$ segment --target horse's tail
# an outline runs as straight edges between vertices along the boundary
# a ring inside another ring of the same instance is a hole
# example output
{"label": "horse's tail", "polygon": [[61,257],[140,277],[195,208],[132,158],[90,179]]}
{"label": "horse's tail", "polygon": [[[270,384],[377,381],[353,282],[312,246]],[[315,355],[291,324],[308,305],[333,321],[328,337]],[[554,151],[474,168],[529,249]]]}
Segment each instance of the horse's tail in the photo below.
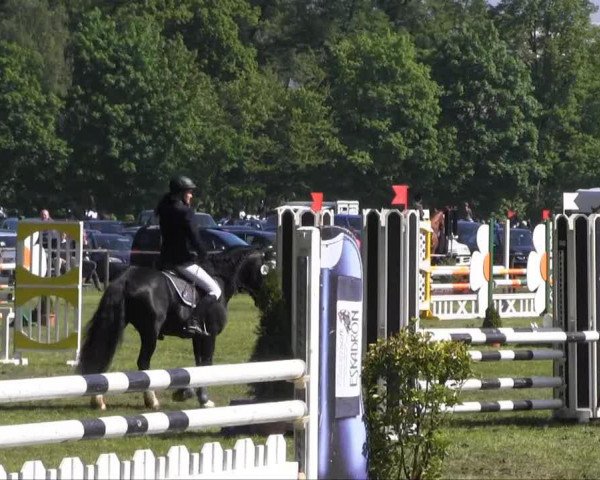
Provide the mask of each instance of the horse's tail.
{"label": "horse's tail", "polygon": [[79,374],[87,374],[100,373],[107,370],[122,338],[122,334],[126,325],[125,312],[125,297],[124,292],[126,285],[127,271],[117,279],[109,284],[102,297],[96,311],[87,326],[84,341],[80,351],[79,360],[77,370]]}

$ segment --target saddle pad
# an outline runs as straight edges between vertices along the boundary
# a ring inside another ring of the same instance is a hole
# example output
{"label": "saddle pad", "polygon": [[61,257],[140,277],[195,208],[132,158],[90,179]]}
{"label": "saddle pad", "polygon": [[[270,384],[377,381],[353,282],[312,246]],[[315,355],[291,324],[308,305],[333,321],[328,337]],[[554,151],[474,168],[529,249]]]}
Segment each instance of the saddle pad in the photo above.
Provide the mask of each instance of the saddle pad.
{"label": "saddle pad", "polygon": [[178,294],[181,300],[185,305],[195,308],[198,302],[198,293],[196,287],[191,283],[174,274],[173,272],[165,271],[161,272],[166,276],[173,286]]}

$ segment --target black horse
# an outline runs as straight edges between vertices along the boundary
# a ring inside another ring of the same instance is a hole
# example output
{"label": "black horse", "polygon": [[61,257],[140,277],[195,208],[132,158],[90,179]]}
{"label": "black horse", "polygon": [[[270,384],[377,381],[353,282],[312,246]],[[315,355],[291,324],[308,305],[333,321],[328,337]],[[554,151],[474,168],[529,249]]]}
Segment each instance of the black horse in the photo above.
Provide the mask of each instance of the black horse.
{"label": "black horse", "polygon": [[[136,367],[142,370],[148,369],[159,338],[166,335],[188,338],[183,329],[183,320],[192,313],[192,308],[183,303],[171,282],[161,271],[143,267],[131,267],[110,284],[101,298],[99,305],[87,328],[77,368],[79,374],[92,374],[104,372],[108,369],[122,336],[123,330],[129,323],[134,326],[140,335],[141,345]],[[263,252],[250,247],[233,247],[227,251],[209,256],[203,267],[220,284],[222,291],[221,302],[213,303],[203,312],[204,322],[208,335],[193,335],[192,340],[196,365],[212,365],[216,336],[224,329],[227,319],[227,303],[234,294],[240,290],[247,291],[254,299],[261,286],[269,264]],[[146,391],[143,398],[147,407],[156,409],[160,406],[153,391]],[[213,406],[204,387],[196,389],[197,398],[202,406]],[[188,388],[175,393],[174,398],[181,400],[193,395]],[[102,394],[92,398],[92,404],[104,410],[105,406]]]}

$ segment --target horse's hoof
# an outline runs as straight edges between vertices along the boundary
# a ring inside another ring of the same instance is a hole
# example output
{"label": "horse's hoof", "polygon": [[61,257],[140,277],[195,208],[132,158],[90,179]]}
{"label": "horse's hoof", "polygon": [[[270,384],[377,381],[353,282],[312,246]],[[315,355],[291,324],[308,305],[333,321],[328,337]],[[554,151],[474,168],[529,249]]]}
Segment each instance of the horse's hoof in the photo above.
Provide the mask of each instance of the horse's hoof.
{"label": "horse's hoof", "polygon": [[215,407],[215,403],[211,400],[207,400],[203,403],[200,403],[200,407],[203,408],[211,408]]}
{"label": "horse's hoof", "polygon": [[159,402],[154,392],[152,391],[147,391],[149,392],[144,392],[144,403],[147,408],[155,410],[158,410],[160,406]]}
{"label": "horse's hoof", "polygon": [[178,402],[182,402],[190,399],[194,396],[194,392],[192,389],[188,388],[186,389],[180,389],[173,392],[172,396],[172,400]]}
{"label": "horse's hoof", "polygon": [[92,396],[90,399],[90,406],[94,409],[98,409],[102,411],[106,411],[106,405],[103,399],[103,396],[99,395],[95,395],[97,396]]}

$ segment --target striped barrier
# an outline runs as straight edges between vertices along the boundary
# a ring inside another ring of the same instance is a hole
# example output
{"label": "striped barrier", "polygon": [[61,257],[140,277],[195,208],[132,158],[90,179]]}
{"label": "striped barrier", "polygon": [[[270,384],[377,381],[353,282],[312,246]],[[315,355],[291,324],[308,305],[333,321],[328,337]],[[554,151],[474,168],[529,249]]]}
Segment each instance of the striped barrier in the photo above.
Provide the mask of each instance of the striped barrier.
{"label": "striped barrier", "polygon": [[536,400],[507,400],[483,402],[465,402],[446,409],[448,412],[455,413],[487,413],[505,411],[520,411],[543,410],[557,410],[563,408],[563,403],[561,400],[549,399],[540,399]]}
{"label": "striped barrier", "polygon": [[301,400],[287,401],[206,409],[198,409],[168,412],[157,412],[131,416],[116,416],[85,420],[72,420],[34,423],[20,425],[0,426],[0,448],[53,443],[78,440],[116,438],[146,434],[159,434],[167,432],[179,432],[216,427],[295,421],[304,418],[308,413],[307,405]]}
{"label": "striped barrier", "polygon": [[512,361],[546,360],[555,360],[564,359],[565,356],[562,350],[544,349],[537,350],[502,350],[482,351],[472,350],[468,352],[472,361],[477,362]]}
{"label": "striped barrier", "polygon": [[431,334],[431,340],[436,341],[458,341],[470,344],[521,343],[535,344],[560,343],[566,342],[570,343],[597,342],[600,338],[600,332],[596,331],[566,332],[556,329],[538,329],[540,330],[506,328],[490,329],[465,328],[463,329],[424,329],[423,331]]}
{"label": "striped barrier", "polygon": [[[511,378],[468,379],[462,382],[457,382],[453,380],[449,380],[444,384],[449,388],[464,391],[494,390],[503,389],[545,388],[555,388],[564,385],[563,379],[559,377],[548,377],[541,376],[537,377]],[[427,382],[423,381],[419,381],[420,388],[427,388]]]}
{"label": "striped barrier", "polygon": [[277,361],[181,368],[173,369],[107,373],[102,374],[66,376],[10,380],[0,381],[0,404],[15,402],[78,397],[108,393],[112,394],[140,392],[190,387],[230,385],[244,383],[269,382],[287,380],[291,381],[300,379],[305,375],[306,365],[304,361],[297,359]]}

